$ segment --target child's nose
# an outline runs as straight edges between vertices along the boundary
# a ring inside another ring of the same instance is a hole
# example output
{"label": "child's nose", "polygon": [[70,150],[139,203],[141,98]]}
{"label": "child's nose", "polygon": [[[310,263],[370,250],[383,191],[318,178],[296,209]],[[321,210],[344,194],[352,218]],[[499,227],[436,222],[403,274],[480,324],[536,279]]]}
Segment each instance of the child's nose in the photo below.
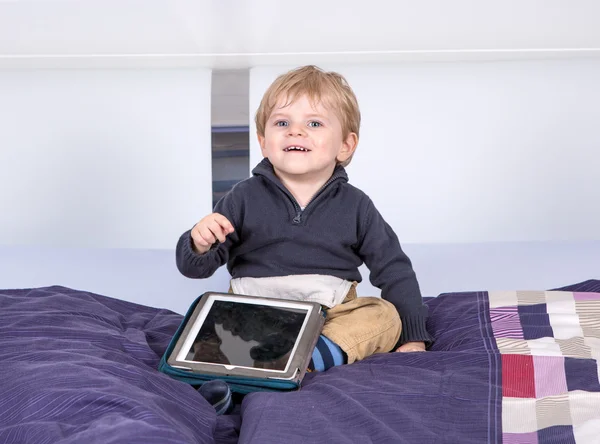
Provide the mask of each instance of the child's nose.
{"label": "child's nose", "polygon": [[290,125],[289,128],[289,135],[292,136],[300,136],[305,134],[305,131],[303,126],[301,125]]}

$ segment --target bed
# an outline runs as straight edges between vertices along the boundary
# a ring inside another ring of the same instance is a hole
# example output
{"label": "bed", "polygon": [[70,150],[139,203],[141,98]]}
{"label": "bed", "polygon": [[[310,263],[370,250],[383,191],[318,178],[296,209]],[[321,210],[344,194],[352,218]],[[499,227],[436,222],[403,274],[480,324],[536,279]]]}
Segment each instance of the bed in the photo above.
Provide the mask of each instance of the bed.
{"label": "bed", "polygon": [[85,291],[56,286],[0,291],[0,443],[310,443],[597,443],[600,420],[600,281],[591,280],[552,291],[503,291],[446,293],[426,300],[430,308],[429,329],[437,340],[429,353],[377,355],[363,361],[307,376],[300,391],[285,393],[252,393],[232,415],[218,417],[194,388],[156,371],[161,356],[182,319],[180,314]]}

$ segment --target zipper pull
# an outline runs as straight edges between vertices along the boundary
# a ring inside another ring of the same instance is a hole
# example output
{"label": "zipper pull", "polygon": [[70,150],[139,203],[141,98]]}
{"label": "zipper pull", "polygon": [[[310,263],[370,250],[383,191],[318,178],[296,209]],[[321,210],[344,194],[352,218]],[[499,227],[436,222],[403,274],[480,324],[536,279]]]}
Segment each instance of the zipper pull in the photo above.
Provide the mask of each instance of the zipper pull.
{"label": "zipper pull", "polygon": [[295,217],[294,216],[293,222],[296,224],[302,223],[301,222],[302,211],[299,211]]}

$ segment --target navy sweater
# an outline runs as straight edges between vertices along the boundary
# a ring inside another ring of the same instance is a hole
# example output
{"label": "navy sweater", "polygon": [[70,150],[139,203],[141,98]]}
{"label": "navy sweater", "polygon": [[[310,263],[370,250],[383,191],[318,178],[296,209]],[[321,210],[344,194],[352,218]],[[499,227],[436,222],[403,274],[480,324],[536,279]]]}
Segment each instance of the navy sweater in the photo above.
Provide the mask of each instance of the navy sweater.
{"label": "navy sweater", "polygon": [[322,274],[358,282],[362,280],[358,267],[365,263],[369,269],[371,283],[381,290],[381,296],[397,308],[403,324],[403,329],[399,344],[412,341],[432,342],[426,330],[427,307],[423,303],[418,283],[410,261],[402,250],[396,235],[377,210],[372,201],[366,194],[348,183],[348,177],[343,167],[337,166],[331,178],[302,210],[296,200],[276,176],[268,159],[264,159],[253,171],[253,177],[240,182],[216,204],[214,211],[223,215],[231,222],[235,230],[222,244],[216,243],[206,254],[198,254],[193,250],[190,229],[179,238],[176,250],[177,266],[181,273],[190,278],[208,278],[225,263],[233,278],[244,277],[268,277],[301,274]]}

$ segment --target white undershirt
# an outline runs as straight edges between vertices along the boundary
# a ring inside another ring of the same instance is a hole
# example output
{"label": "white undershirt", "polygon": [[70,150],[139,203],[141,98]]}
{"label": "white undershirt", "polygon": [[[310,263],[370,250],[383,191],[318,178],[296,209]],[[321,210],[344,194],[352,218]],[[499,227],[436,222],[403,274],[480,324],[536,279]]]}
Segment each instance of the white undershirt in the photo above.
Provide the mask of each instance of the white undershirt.
{"label": "white undershirt", "polygon": [[330,308],[342,303],[351,287],[352,282],[332,276],[324,275],[311,274],[307,275],[297,275],[257,278],[247,277],[231,279],[232,293],[244,295],[269,297],[281,299],[317,302]]}

